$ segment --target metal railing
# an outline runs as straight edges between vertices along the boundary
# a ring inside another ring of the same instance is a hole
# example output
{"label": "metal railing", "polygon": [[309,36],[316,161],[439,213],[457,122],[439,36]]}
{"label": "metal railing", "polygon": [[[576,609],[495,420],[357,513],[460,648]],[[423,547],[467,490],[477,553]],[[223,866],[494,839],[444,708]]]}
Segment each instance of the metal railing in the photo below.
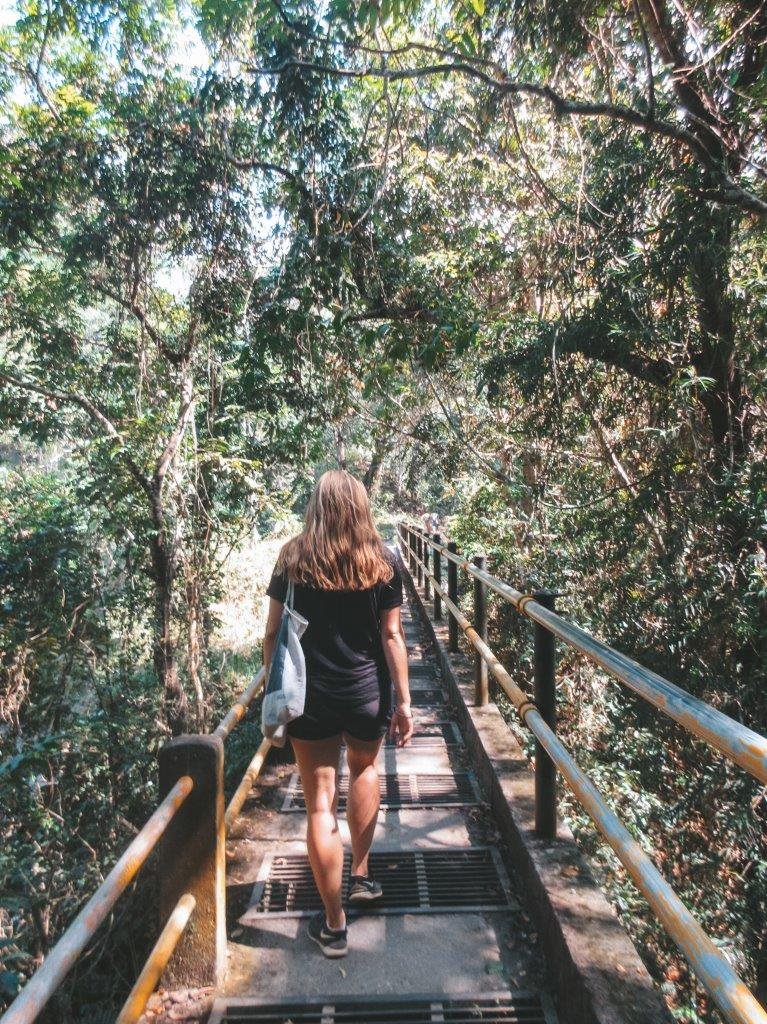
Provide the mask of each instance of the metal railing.
{"label": "metal railing", "polygon": [[[553,611],[553,593],[524,594],[487,573],[483,566],[461,557],[454,543],[443,544],[442,539],[408,523],[399,523],[400,544],[416,582],[425,589],[427,579],[433,592],[435,618],[441,618],[443,603],[449,614],[448,647],[457,652],[459,628],[510,700],[520,718],[536,738],[536,829],[550,839],[556,828],[554,770],[558,770],[647,901],[651,909],[678,946],[727,1021],[737,1024],[767,1024],[767,1013],[626,828],[555,733],[553,717],[554,637],[563,640],[692,732],[763,781],[767,781],[767,739],[735,721],[564,620]],[[480,629],[475,628],[458,606],[458,567],[465,569],[479,585],[497,592],[536,624],[535,650],[536,704],[514,681],[487,644],[485,601],[478,602]],[[478,671],[475,676],[475,700],[480,705],[488,700]],[[441,557],[447,559],[448,585],[443,588]],[[545,785],[540,785],[539,772],[549,773]],[[542,696],[551,706],[537,707]],[[431,551],[434,571],[428,566]]]}
{"label": "metal railing", "polygon": [[[263,688],[265,675],[263,667],[210,736],[182,736],[171,741],[160,751],[161,802],[101,884],[1,1018],[0,1024],[31,1024],[44,1009],[91,939],[155,848],[160,845],[159,878],[165,889],[166,923],[118,1017],[117,1024],[134,1024],[141,1017],[149,998],[172,959],[190,921],[214,907],[216,919],[214,928],[197,928],[185,953],[195,972],[185,982],[199,984],[203,972],[214,978],[223,970],[224,950],[220,941],[225,928],[224,909],[223,844],[225,832],[236,817],[260,771],[270,744],[264,739],[224,813],[223,806],[223,744]],[[196,864],[189,864],[189,847],[201,848]],[[189,831],[202,829],[204,842],[195,842]],[[168,879],[182,890],[169,896]]]}
{"label": "metal railing", "polygon": [[[763,783],[767,785],[767,738],[736,721],[658,674],[646,668],[620,652],[598,640],[579,627],[565,620],[536,600],[534,595],[519,591],[458,555],[455,545],[440,543],[426,536],[427,545],[444,556],[450,565],[464,569],[473,577],[508,601],[522,614],[597,664],[613,677],[691,732],[711,745]],[[417,527],[407,527],[412,531],[424,535]]]}

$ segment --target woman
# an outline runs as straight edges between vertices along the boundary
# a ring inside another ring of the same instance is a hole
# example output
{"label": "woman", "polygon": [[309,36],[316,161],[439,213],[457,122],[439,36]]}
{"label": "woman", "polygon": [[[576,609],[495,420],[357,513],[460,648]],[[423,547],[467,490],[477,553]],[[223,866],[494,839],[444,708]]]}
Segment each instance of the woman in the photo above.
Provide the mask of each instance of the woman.
{"label": "woman", "polygon": [[[361,483],[345,471],[333,470],[321,475],[308,504],[303,532],[286,543],[280,552],[267,592],[271,600],[264,644],[264,661],[268,668],[279,626],[289,579],[294,581],[294,608],[310,622],[301,640],[307,666],[307,689],[304,713],[288,725],[306,801],[308,856],[324,909],[309,921],[308,934],[329,958],[347,954],[346,919],[342,902],[343,848],[336,819],[338,763],[342,739],[346,743],[349,777],[346,815],[351,837],[352,856],[349,903],[374,901],[382,896],[381,884],[369,877],[368,857],[376,826],[380,797],[376,758],[387,730],[401,747],[407,744],[414,730],[409,691],[407,651],[401,623],[402,579],[393,556],[386,550],[373,522],[366,490]],[[392,682],[396,693],[396,707],[392,709]]]}

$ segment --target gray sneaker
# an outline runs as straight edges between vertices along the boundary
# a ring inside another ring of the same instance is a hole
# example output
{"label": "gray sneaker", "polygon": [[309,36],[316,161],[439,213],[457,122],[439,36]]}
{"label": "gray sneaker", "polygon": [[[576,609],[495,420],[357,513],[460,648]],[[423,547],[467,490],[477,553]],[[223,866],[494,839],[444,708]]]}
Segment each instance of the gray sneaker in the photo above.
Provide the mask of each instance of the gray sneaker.
{"label": "gray sneaker", "polygon": [[348,953],[347,932],[346,928],[335,930],[327,927],[324,911],[320,911],[311,918],[308,925],[308,936],[319,945],[324,955],[330,958],[344,957]]}
{"label": "gray sneaker", "polygon": [[383,893],[381,884],[364,875],[351,875],[348,899],[349,903],[359,903],[375,901],[382,897]]}

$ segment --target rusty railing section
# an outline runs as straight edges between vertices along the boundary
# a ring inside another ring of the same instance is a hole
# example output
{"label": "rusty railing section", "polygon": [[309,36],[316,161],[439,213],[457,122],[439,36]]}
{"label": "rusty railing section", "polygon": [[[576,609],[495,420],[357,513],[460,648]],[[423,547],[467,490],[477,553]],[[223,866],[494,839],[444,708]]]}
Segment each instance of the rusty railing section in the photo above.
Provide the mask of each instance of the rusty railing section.
{"label": "rusty railing section", "polygon": [[[118,1024],[131,1024],[141,1016],[150,995],[165,972],[183,978],[201,971],[211,980],[221,977],[225,952],[224,833],[236,817],[264,763],[270,744],[262,742],[224,814],[223,799],[223,744],[264,688],[265,672],[262,667],[210,736],[179,736],[161,749],[161,789],[168,790],[162,801],[38,969],[0,1019],[0,1024],[33,1024],[116,903],[155,848],[160,845],[161,903],[170,904],[162,931],[118,1017]],[[191,938],[187,926],[195,912],[197,924]],[[188,814],[181,813],[189,797]],[[181,891],[172,896],[174,886]]]}
{"label": "rusty railing section", "polygon": [[[461,630],[512,703],[523,724],[530,729],[544,758],[535,760],[548,772],[536,789],[536,825],[540,823],[544,836],[552,837],[556,823],[551,814],[554,797],[553,767],[559,772],[678,947],[727,1021],[733,1024],[767,1024],[767,1013],[703,929],[556,735],[553,728],[554,636],[584,654],[648,701],[762,781],[767,783],[767,740],[581,630],[557,616],[549,594],[528,595],[516,590],[458,554],[455,543],[444,544],[409,523],[399,524],[400,548],[422,577],[430,577],[435,599],[439,595],[449,614],[449,651],[457,651],[457,629]],[[510,602],[516,609],[536,623],[536,697],[546,705],[539,708],[516,683],[458,605],[455,573],[459,567]],[[444,589],[429,565],[429,550],[448,559],[448,589]],[[414,540],[420,538],[423,557],[419,558]]]}

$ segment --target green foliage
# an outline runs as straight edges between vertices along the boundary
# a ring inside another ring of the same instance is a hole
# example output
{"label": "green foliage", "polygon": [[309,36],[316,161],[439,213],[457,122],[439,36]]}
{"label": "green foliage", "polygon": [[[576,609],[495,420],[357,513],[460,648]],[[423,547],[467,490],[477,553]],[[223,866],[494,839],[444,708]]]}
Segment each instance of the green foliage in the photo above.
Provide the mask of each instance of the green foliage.
{"label": "green foliage", "polygon": [[1,700],[5,719],[9,720],[11,707],[18,707],[19,697],[14,693],[12,677],[18,675],[19,685],[26,691],[34,674],[52,670],[73,637],[102,650],[108,639],[97,609],[99,554],[92,544],[94,516],[78,502],[75,489],[57,476],[41,474],[30,479],[9,474],[0,495],[0,609],[0,649],[4,652],[2,660],[3,686]]}
{"label": "green foliage", "polygon": [[[0,917],[6,942],[0,956],[5,968],[3,990],[6,1001],[35,966],[37,960],[101,880],[104,866],[115,859],[131,835],[130,822],[141,822],[154,799],[152,764],[160,737],[156,727],[157,706],[148,675],[146,638],[137,627],[128,633],[132,612],[130,590],[116,590],[109,579],[113,554],[103,543],[103,522],[83,501],[75,480],[51,471],[6,476],[0,515],[0,648],[3,652],[0,680],[0,888],[4,892]],[[128,949],[143,950],[144,941],[136,924],[126,920],[121,941],[100,952],[113,964],[123,959]],[[100,990],[107,1002],[112,995],[105,974],[94,982],[83,982],[83,992]],[[51,1014],[64,1014],[69,997],[64,992]]]}
{"label": "green foliage", "polygon": [[[495,571],[523,586],[561,586],[574,619],[737,718],[765,728],[764,652],[767,633],[765,383],[764,80],[764,17],[722,3],[697,6],[694,27],[674,5],[405,0],[306,2],[21,3],[18,23],[0,32],[0,291],[0,425],[8,432],[6,489],[0,500],[0,600],[3,836],[14,836],[0,863],[14,942],[1,948],[0,988],[8,998],[73,912],[153,802],[152,759],[166,729],[209,726],[258,659],[251,654],[221,678],[211,643],[228,554],[251,531],[294,532],[316,473],[341,462],[366,480],[379,508],[438,511],[464,551],[485,550]],[[754,788],[578,660],[562,655],[562,731],[638,836],[752,982],[767,973],[759,923],[765,912],[764,805]],[[571,818],[680,1019],[713,1020],[713,1012],[634,892],[572,807]],[[65,1021],[90,1003],[111,1006],[110,972],[131,978],[141,950],[127,910],[124,943],[100,947],[52,1014]],[[530,673],[530,637],[518,615],[493,601],[493,634],[506,662],[522,679]],[[259,738],[251,721],[232,747],[228,786]]]}
{"label": "green foliage", "polygon": [[[523,512],[524,486],[517,493],[486,483],[476,486],[466,477],[451,503],[450,533],[463,551],[486,550],[492,572],[526,592],[541,585],[564,590],[559,603],[572,620],[736,718],[762,728],[767,718],[761,658],[765,637],[760,601],[751,597],[763,583],[764,558],[749,559],[753,574],[734,600],[731,582],[738,570],[719,549],[709,550],[702,536],[714,527],[705,491],[666,492],[667,549],[658,561],[648,549],[650,537],[644,533],[643,514],[657,502],[652,490],[633,502],[614,492],[596,506],[588,500],[595,486],[587,463],[570,464],[566,477],[572,494],[581,475],[583,506],[539,508],[542,521],[532,532]],[[566,743],[703,924],[747,977],[754,971],[766,901],[765,877],[764,806],[758,784],[580,659],[559,646],[558,726]],[[562,793],[577,834],[652,970],[681,1007],[686,999],[705,1007],[685,966],[611,853],[597,842],[592,825],[566,790]],[[531,631],[526,621],[497,600],[491,602],[491,644],[516,679],[532,680]],[[507,719],[514,726],[516,716],[509,706]]]}

